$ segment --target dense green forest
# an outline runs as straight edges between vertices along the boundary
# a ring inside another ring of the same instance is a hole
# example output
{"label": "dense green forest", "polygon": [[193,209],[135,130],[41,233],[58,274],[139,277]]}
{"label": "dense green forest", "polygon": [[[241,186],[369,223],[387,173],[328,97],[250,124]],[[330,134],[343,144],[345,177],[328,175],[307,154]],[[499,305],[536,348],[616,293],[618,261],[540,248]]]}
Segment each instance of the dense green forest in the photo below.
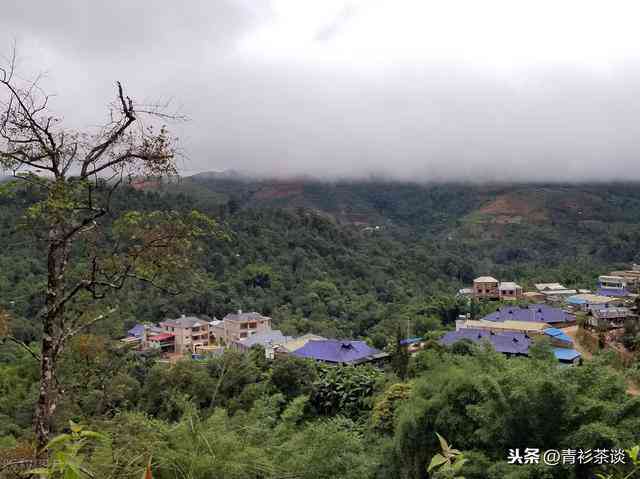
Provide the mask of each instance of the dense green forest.
{"label": "dense green forest", "polygon": [[[178,296],[169,296],[149,288],[133,288],[122,295],[118,317],[101,326],[115,338],[137,321],[154,321],[184,313],[221,317],[238,309],[259,311],[271,315],[287,333],[312,331],[331,336],[358,337],[393,333],[398,320],[414,319],[418,334],[422,334],[441,303],[452,304],[452,295],[479,275],[488,274],[529,287],[535,282],[559,281],[570,287],[594,287],[596,276],[639,259],[640,245],[640,192],[627,185],[553,187],[545,204],[534,209],[518,223],[482,222],[482,207],[506,196],[540,204],[540,187],[505,187],[487,192],[487,187],[452,185],[425,186],[366,183],[356,184],[347,200],[358,195],[362,204],[391,204],[383,212],[390,222],[378,230],[340,221],[327,210],[305,207],[283,208],[233,199],[227,179],[222,186],[214,182],[215,201],[181,184],[182,192],[173,192],[173,185],[159,191],[126,189],[115,198],[114,211],[168,209],[186,212],[196,208],[216,218],[225,227],[227,238],[206,242],[200,255],[199,284]],[[4,246],[0,252],[0,305],[15,315],[15,326],[23,339],[33,339],[36,326],[29,321],[41,307],[44,267],[36,239],[20,227],[22,215],[34,197],[28,190],[19,189],[0,199],[0,240]],[[330,198],[333,187],[310,184],[316,202],[319,188]],[[400,204],[411,223],[400,221]],[[246,183],[235,181],[238,191],[248,187]],[[407,201],[413,193],[422,201]],[[440,319],[451,320],[445,313]]]}
{"label": "dense green forest", "polygon": [[[258,311],[273,317],[275,326],[287,334],[316,333],[335,338],[363,338],[378,347],[398,352],[397,337],[407,332],[434,339],[470,307],[454,294],[478,275],[488,274],[528,286],[539,281],[560,281],[568,286],[593,287],[597,275],[640,259],[640,188],[634,185],[407,185],[373,181],[332,184],[305,181],[273,194],[274,183],[199,178],[153,188],[125,188],[113,198],[114,215],[124,211],[172,210],[186,213],[196,209],[217,219],[226,234],[198,245],[197,266],[187,288],[175,296],[140,284],[122,290],[116,300],[118,312],[75,340],[65,355],[59,379],[64,395],[55,417],[58,432],[65,431],[70,419],[106,436],[76,453],[97,477],[139,477],[150,456],[156,478],[352,478],[428,477],[426,466],[439,448],[437,431],[468,458],[461,473],[467,478],[590,478],[593,467],[508,466],[506,460],[508,448],[536,447],[545,449],[630,447],[640,442],[638,423],[640,401],[627,394],[623,376],[609,367],[606,354],[578,367],[559,368],[543,346],[533,359],[508,360],[490,351],[466,345],[444,350],[431,340],[427,350],[411,358],[407,374],[390,364],[384,371],[367,368],[324,368],[295,359],[267,362],[259,350],[247,355],[232,353],[203,362],[185,361],[171,367],[118,346],[117,340],[136,322],[160,320],[185,313],[219,318],[238,309]],[[44,304],[45,266],[37,236],[23,226],[27,209],[38,198],[34,190],[4,185],[0,201],[0,311],[6,311],[13,336],[32,344],[42,335],[35,317]],[[38,363],[15,344],[0,345],[0,447],[10,450],[28,446],[38,377]]]}

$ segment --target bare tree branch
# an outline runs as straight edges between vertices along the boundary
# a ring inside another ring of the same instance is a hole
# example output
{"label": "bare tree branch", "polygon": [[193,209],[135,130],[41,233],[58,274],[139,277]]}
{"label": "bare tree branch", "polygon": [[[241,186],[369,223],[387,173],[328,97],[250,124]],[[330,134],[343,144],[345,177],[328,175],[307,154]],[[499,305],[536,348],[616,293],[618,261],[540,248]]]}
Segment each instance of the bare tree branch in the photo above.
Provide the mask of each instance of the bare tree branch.
{"label": "bare tree branch", "polygon": [[36,353],[25,343],[12,336],[5,336],[1,338],[0,338],[3,342],[6,341],[10,341],[16,344],[29,353],[33,358],[39,362],[42,358]]}

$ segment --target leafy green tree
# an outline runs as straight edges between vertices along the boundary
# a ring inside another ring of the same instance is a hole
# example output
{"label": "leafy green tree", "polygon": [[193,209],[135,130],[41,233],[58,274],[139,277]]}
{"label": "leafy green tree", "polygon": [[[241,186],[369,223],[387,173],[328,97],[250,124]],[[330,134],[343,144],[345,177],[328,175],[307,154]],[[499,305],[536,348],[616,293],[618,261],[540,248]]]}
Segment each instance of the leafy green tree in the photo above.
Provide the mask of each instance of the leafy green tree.
{"label": "leafy green tree", "polygon": [[313,364],[306,360],[292,356],[287,356],[274,362],[271,369],[270,381],[273,386],[288,399],[292,399],[298,396],[310,394],[317,377],[316,369]]}
{"label": "leafy green tree", "polygon": [[403,339],[402,329],[398,328],[396,332],[396,336],[395,347],[391,363],[394,371],[402,381],[407,378],[409,363],[410,358],[407,345],[402,343]]}
{"label": "leafy green tree", "polygon": [[159,478],[206,479],[213,477],[224,479],[232,479],[246,477],[273,477],[276,469],[263,446],[247,440],[240,431],[235,430],[231,422],[223,410],[218,410],[205,420],[201,420],[194,409],[187,411],[181,420],[174,428],[161,449],[155,452],[155,469]]}
{"label": "leafy green tree", "polygon": [[547,338],[543,338],[535,341],[529,349],[529,356],[533,359],[544,361],[553,362],[557,361],[553,352],[553,349],[550,340]]}
{"label": "leafy green tree", "polygon": [[320,366],[318,370],[318,378],[313,385],[313,390],[311,394],[311,403],[320,414],[329,416],[336,415],[342,415],[354,419],[363,416],[371,407],[371,399],[377,382],[381,374],[378,370],[367,366],[341,366],[337,367],[327,366]]}
{"label": "leafy green tree", "polygon": [[373,469],[382,458],[372,457],[362,434],[358,432],[354,423],[343,418],[334,418],[314,422],[295,432],[283,443],[276,450],[277,463],[282,465],[284,470],[293,477],[302,477],[310,479],[358,479],[370,477]]}
{"label": "leafy green tree", "polygon": [[372,412],[371,418],[374,429],[380,432],[388,434],[393,432],[396,413],[399,408],[410,396],[412,388],[410,384],[404,383],[397,383],[389,386],[381,396],[375,401]]}
{"label": "leafy green tree", "polygon": [[251,264],[246,267],[242,274],[243,281],[247,286],[254,287],[258,287],[266,289],[270,288],[276,279],[275,275],[271,267],[267,265]]}

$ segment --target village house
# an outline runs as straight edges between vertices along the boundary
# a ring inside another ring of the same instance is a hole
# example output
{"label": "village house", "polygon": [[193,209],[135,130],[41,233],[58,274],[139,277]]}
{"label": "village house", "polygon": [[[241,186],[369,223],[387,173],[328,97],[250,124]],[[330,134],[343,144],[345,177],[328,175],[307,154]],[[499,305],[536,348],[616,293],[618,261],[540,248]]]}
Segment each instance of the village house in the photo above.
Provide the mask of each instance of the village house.
{"label": "village house", "polygon": [[309,333],[298,337],[291,338],[284,343],[277,346],[275,353],[276,357],[285,356],[296,350],[301,348],[306,345],[309,341],[314,340],[326,340],[327,338],[317,335]]}
{"label": "village house", "polygon": [[209,345],[209,322],[195,317],[188,317],[183,314],[180,318],[167,320],[160,322],[159,325],[165,333],[172,333],[175,337],[175,352],[180,354],[189,353],[197,353],[199,347]]}
{"label": "village house", "polygon": [[546,328],[543,332],[546,337],[549,338],[551,345],[555,347],[566,348],[573,348],[573,342],[571,338],[562,330],[557,328]]}
{"label": "village house", "polygon": [[592,311],[596,309],[602,309],[606,307],[620,307],[624,306],[624,300],[620,298],[616,298],[608,296],[604,296],[592,294],[578,294],[567,298],[566,302],[575,309],[581,311]]}
{"label": "village house", "polygon": [[619,271],[613,271],[609,273],[610,276],[619,277],[623,278],[626,283],[626,287],[629,292],[634,294],[640,293],[640,265],[636,264],[633,264],[631,270]]}
{"label": "village house", "polygon": [[472,288],[462,288],[458,290],[457,296],[468,299],[474,297],[474,289]]}
{"label": "village house", "polygon": [[233,342],[240,341],[253,335],[271,330],[271,318],[255,312],[243,313],[240,309],[237,313],[229,314],[219,321],[213,321],[210,325],[210,340],[220,345],[229,345]]}
{"label": "village house", "polygon": [[475,343],[480,343],[487,340],[496,351],[504,354],[508,356],[524,356],[528,355],[529,348],[532,343],[532,339],[526,333],[514,332],[496,332],[487,330],[468,328],[464,328],[459,330],[447,332],[440,340],[440,344],[447,346],[451,346],[457,342],[465,339]]}
{"label": "village house", "polygon": [[537,290],[540,294],[544,295],[545,301],[554,302],[558,301],[562,301],[569,297],[578,293],[577,289],[569,289],[559,283],[538,283],[534,285]]}
{"label": "village house", "polygon": [[413,355],[420,351],[424,349],[426,342],[423,337],[413,337],[411,338],[407,338],[400,341],[400,345],[406,347],[408,352]]}
{"label": "village house", "polygon": [[619,298],[628,296],[629,294],[626,281],[622,276],[608,276],[604,275],[598,277],[598,288],[596,293],[601,296],[606,296]]}
{"label": "village house", "polygon": [[[498,352],[504,354],[508,357],[528,356],[531,348],[535,341],[535,338],[526,333],[511,331],[501,331],[497,332],[490,330],[467,328],[457,330],[446,333],[440,340],[440,344],[447,346],[451,346],[457,342],[463,340],[467,340],[476,343],[481,343],[485,342],[489,344]],[[581,356],[573,347],[571,340],[567,336],[568,342],[564,338],[560,337],[555,340],[551,339],[552,349],[554,355],[559,362],[567,364],[574,364],[578,362]],[[555,336],[562,336],[563,332],[557,333],[557,329],[545,335],[551,338]]]}
{"label": "village house", "polygon": [[456,320],[456,330],[470,329],[477,330],[490,331],[495,333],[504,332],[516,332],[526,334],[530,336],[543,335],[545,330],[550,326],[545,323],[534,321],[518,321],[514,320],[498,321],[474,320]]}
{"label": "village house", "polygon": [[300,358],[313,359],[319,362],[337,365],[353,365],[367,363],[381,363],[389,354],[369,346],[363,341],[341,340],[327,339],[325,340],[309,340],[303,347],[292,352],[291,355]]}
{"label": "village house", "polygon": [[630,309],[625,307],[605,307],[607,308],[595,309],[592,310],[590,316],[587,316],[586,321],[586,326],[599,330],[612,329],[625,327],[624,326],[625,321],[631,319],[637,319],[637,316],[633,315]]}
{"label": "village house", "polygon": [[575,316],[559,308],[552,307],[544,304],[535,304],[537,305],[513,306],[505,306],[501,307],[496,311],[482,318],[483,321],[500,322],[508,321],[531,322],[538,322],[556,326],[563,326],[575,324],[576,320]]}
{"label": "village house", "polygon": [[562,290],[567,289],[562,284],[558,283],[538,283],[534,285],[537,290],[542,293],[549,291],[560,290]]}
{"label": "village house", "polygon": [[498,280],[492,277],[488,276],[485,276],[474,279],[473,284],[473,294],[476,299],[483,299],[496,300],[500,299],[500,292],[498,288],[499,284]]}
{"label": "village house", "polygon": [[[500,282],[495,278],[488,276],[484,276],[475,279],[471,291],[474,298],[480,300],[516,300],[523,298],[523,290],[521,286],[514,282]],[[460,296],[467,296],[470,290],[465,288],[459,291]]]}
{"label": "village house", "polygon": [[163,353],[175,353],[175,333],[160,333],[158,334],[150,335],[147,339],[144,344],[146,349],[153,349],[158,350]]}
{"label": "village house", "polygon": [[499,292],[499,296],[501,300],[515,300],[523,298],[523,290],[521,286],[514,282],[500,282],[498,288]]}
{"label": "village house", "polygon": [[527,292],[523,292],[522,296],[524,300],[535,303],[540,303],[545,302],[546,298],[544,294],[537,291],[531,291]]}
{"label": "village house", "polygon": [[247,352],[254,346],[258,345],[263,347],[265,351],[265,355],[267,359],[274,359],[276,348],[280,347],[295,338],[284,336],[280,330],[267,330],[255,334],[237,341],[232,341],[230,344],[230,349],[241,352]]}

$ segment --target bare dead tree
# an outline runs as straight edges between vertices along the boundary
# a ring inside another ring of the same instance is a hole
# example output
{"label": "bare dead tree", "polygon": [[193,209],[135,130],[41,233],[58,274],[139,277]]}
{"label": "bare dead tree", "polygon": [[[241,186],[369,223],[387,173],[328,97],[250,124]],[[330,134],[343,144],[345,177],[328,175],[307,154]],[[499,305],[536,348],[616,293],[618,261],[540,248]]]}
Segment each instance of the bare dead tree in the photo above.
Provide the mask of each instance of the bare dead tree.
{"label": "bare dead tree", "polygon": [[109,217],[112,194],[131,175],[175,175],[176,144],[165,126],[156,126],[158,122],[177,118],[153,107],[139,106],[126,94],[122,83],[116,82],[116,99],[110,109],[110,120],[96,131],[87,132],[64,129],[60,120],[49,112],[49,96],[40,88],[40,78],[26,82],[16,75],[15,52],[5,68],[0,68],[0,168],[10,171],[15,176],[31,183],[42,193],[42,200],[30,208],[27,215],[34,230],[42,233],[46,247],[47,283],[42,314],[43,337],[40,352],[30,351],[40,362],[41,371],[39,394],[34,419],[34,430],[39,450],[45,446],[49,438],[59,390],[56,378],[56,367],[67,341],[114,312],[113,308],[94,308],[95,302],[124,287],[128,280],[140,280],[172,293],[172,287],[163,278],[187,265],[191,243],[198,235],[210,233],[216,225],[201,214],[181,215],[175,212],[129,213],[115,219],[109,218],[112,241],[105,242],[104,220]]}

